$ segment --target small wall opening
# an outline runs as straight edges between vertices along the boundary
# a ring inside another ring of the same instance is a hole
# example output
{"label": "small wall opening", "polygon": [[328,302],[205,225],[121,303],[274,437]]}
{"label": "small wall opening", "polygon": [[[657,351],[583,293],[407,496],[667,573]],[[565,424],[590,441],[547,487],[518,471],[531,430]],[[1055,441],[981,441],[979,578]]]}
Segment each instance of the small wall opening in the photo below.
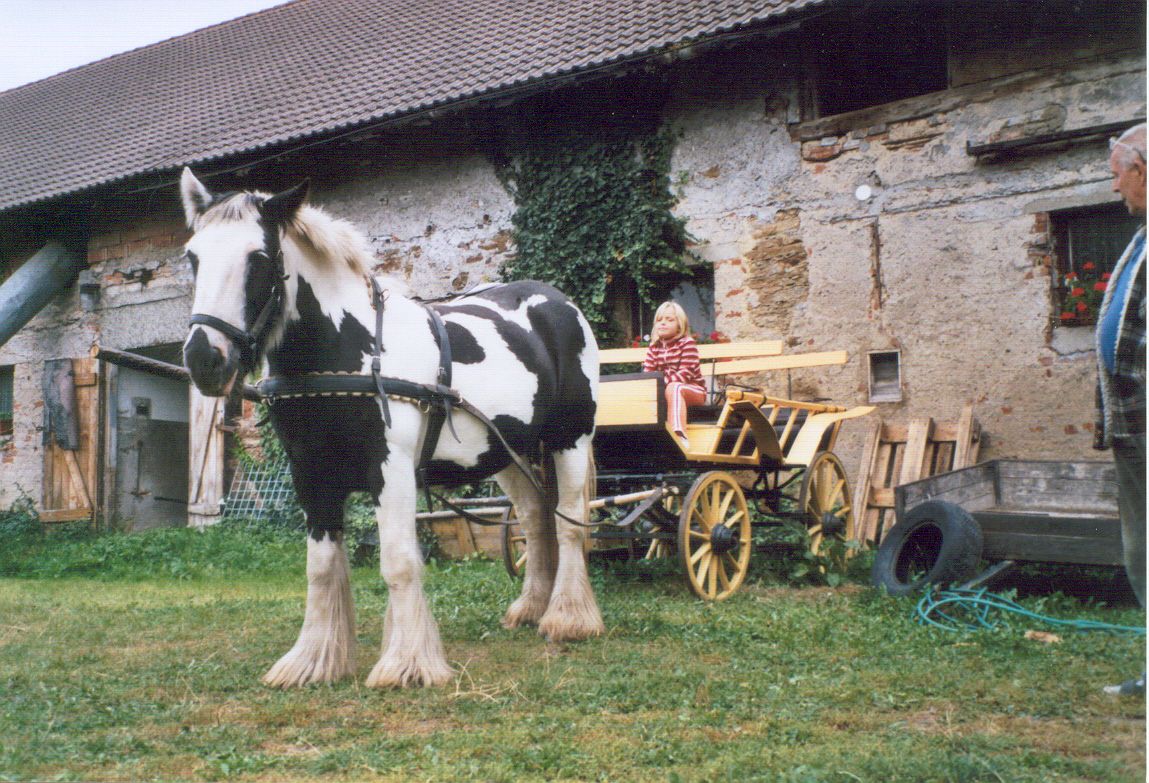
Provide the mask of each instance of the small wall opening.
{"label": "small wall opening", "polygon": [[894,402],[902,400],[902,389],[899,351],[876,351],[868,353],[869,395],[869,402]]}

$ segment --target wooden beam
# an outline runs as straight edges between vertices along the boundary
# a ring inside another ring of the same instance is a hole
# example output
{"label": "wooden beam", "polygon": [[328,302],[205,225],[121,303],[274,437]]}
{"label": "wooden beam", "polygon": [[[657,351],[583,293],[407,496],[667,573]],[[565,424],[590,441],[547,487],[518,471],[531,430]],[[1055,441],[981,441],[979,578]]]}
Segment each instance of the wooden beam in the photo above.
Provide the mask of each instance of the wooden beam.
{"label": "wooden beam", "polygon": [[[706,343],[698,346],[700,358],[704,361],[714,361],[757,356],[776,356],[783,352],[782,340],[769,340],[767,341],[731,343]],[[599,352],[600,365],[609,364],[642,362],[646,355],[647,347],[604,349]]]}
{"label": "wooden beam", "polygon": [[823,366],[844,365],[849,359],[846,351],[823,352],[766,357],[737,360],[716,364],[713,369],[714,375],[729,375],[754,373]]}

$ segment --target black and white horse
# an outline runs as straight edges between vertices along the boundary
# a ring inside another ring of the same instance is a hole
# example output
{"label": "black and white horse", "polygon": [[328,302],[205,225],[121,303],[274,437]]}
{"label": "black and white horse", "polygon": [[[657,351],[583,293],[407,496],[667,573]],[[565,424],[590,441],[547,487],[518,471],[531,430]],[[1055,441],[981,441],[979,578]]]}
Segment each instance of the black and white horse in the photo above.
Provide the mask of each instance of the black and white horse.
{"label": "black and white horse", "polygon": [[[324,396],[272,396],[270,419],[288,457],[297,496],[306,514],[308,586],[304,621],[296,644],[264,676],[265,683],[282,687],[334,681],[355,674],[354,617],[343,531],[343,505],[350,492],[367,491],[375,500],[382,574],[389,588],[381,655],[366,680],[369,686],[435,685],[454,677],[423,590],[423,565],[415,527],[418,468],[429,485],[465,484],[492,474],[512,501],[527,538],[527,570],[521,593],[502,618],[505,628],[534,623],[551,640],[577,640],[600,634],[605,628],[587,575],[583,545],[586,530],[571,521],[587,519],[599,352],[587,320],[567,298],[546,284],[525,282],[502,285],[429,307],[405,296],[401,284],[370,279],[371,254],[356,229],[305,203],[307,184],[275,195],[252,192],[215,195],[185,168],[180,192],[192,236],[185,249],[196,275],[192,325],[184,346],[185,363],[197,388],[206,395],[225,395],[264,359],[269,377],[297,391],[308,383],[383,378],[423,389],[440,383],[441,334],[448,337],[450,386],[475,414],[456,407],[431,450],[422,448],[437,401],[400,393]],[[507,449],[522,455],[547,455],[546,494]]]}

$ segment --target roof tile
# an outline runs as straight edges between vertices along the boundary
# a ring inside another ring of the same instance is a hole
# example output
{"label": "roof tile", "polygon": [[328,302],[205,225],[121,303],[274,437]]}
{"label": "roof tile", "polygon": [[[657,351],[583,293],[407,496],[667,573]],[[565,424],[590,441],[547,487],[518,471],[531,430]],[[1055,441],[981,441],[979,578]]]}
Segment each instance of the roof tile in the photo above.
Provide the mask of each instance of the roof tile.
{"label": "roof tile", "polygon": [[829,0],[297,0],[286,4],[116,56],[0,94],[0,126],[6,128],[0,148],[0,211],[134,176],[208,161],[486,94],[534,80],[560,76],[782,16]]}

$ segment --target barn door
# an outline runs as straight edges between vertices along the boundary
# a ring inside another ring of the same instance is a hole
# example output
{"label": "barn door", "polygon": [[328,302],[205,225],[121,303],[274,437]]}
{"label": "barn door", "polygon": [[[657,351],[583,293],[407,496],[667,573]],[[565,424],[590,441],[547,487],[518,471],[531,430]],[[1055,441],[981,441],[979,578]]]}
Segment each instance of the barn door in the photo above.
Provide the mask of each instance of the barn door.
{"label": "barn door", "polygon": [[95,510],[98,467],[99,390],[95,360],[90,358],[76,359],[57,359],[46,361],[43,380],[44,423],[43,432],[44,467],[40,518],[45,523],[91,519]]}
{"label": "barn door", "polygon": [[219,521],[222,511],[224,476],[224,453],[225,449],[224,432],[226,397],[205,397],[192,385],[190,389],[188,522],[190,527],[206,527]]}

